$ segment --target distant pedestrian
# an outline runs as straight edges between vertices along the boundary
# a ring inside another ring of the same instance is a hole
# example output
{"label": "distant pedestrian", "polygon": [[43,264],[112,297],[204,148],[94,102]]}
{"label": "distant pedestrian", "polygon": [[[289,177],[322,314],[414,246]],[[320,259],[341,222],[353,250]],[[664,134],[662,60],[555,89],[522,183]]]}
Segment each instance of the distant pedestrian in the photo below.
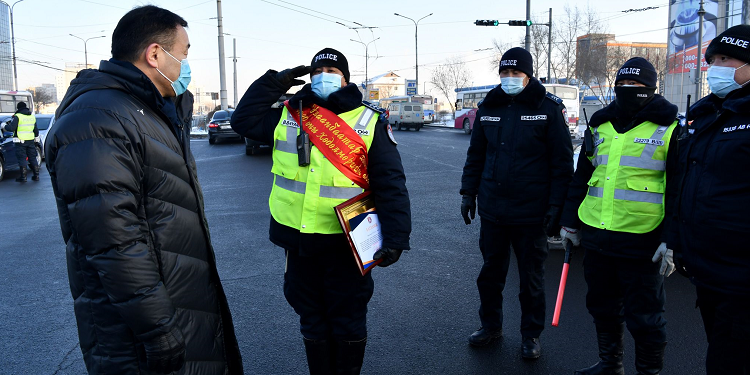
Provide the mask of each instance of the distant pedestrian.
{"label": "distant pedestrian", "polygon": [[750,176],[748,165],[750,158],[750,41],[750,25],[738,25],[728,29],[712,40],[707,49],[705,59],[708,64],[707,80],[711,93],[694,104],[689,110],[688,119],[692,121],[680,137],[679,189],[681,193],[677,204],[668,247],[675,250],[676,257],[685,268],[697,290],[697,304],[700,309],[708,342],[706,365],[708,375],[728,374],[737,375],[750,375],[750,257],[748,234],[750,230]]}
{"label": "distant pedestrian", "polygon": [[170,11],[153,6],[143,6],[131,10],[120,19],[112,35],[112,59],[101,62],[98,70],[82,70],[72,82],[56,114],[58,119],[46,140],[47,165],[56,199],[63,237],[67,245],[67,264],[82,353],[89,374],[134,374],[235,375],[244,372],[225,293],[218,274],[194,159],[191,153],[189,135],[193,96],[186,89],[191,78],[187,58],[189,43],[186,20]]}
{"label": "distant pedestrian", "polygon": [[559,228],[558,222],[568,186],[573,173],[572,143],[565,117],[565,108],[560,98],[548,93],[545,88],[533,75],[533,62],[530,53],[521,48],[512,48],[502,56],[499,68],[501,84],[489,92],[478,108],[463,173],[460,193],[462,197],[461,214],[467,225],[473,219],[478,206],[481,223],[479,244],[484,260],[477,282],[481,304],[479,314],[482,327],[469,337],[469,344],[476,346],[483,346],[502,336],[503,312],[503,294],[510,261],[511,244],[516,256],[520,278],[522,358],[535,359],[541,355],[540,335],[545,323],[544,264],[548,254],[547,236],[556,235]]}
{"label": "distant pedestrian", "polygon": [[[591,367],[575,371],[578,375],[623,374],[623,338],[625,325],[635,340],[635,366],[638,375],[658,374],[662,370],[666,341],[666,330],[664,277],[674,272],[673,253],[665,244],[670,220],[665,215],[665,206],[674,202],[674,189],[677,158],[677,107],[656,93],[657,72],[649,61],[641,57],[635,57],[625,62],[615,77],[615,101],[593,114],[588,125],[593,129],[593,139],[584,139],[575,174],[569,190],[561,221],[563,227],[560,233],[564,244],[569,241],[586,249],[583,265],[588,288],[586,305],[595,323],[600,361]],[[586,154],[585,149],[593,150],[590,156]]]}
{"label": "distant pedestrian", "polygon": [[20,174],[16,182],[27,182],[27,167],[30,165],[33,174],[32,181],[39,181],[39,165],[37,159],[38,156],[36,143],[39,143],[39,131],[36,124],[36,118],[24,101],[17,104],[17,110],[11,118],[10,122],[5,126],[5,130],[13,133],[13,140],[15,148],[15,153],[20,169]]}

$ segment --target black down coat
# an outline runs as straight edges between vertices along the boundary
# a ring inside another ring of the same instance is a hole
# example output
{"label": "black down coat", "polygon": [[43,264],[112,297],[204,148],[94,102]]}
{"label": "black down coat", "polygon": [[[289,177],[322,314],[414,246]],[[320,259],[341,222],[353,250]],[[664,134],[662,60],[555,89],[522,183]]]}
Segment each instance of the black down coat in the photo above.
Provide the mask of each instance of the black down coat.
{"label": "black down coat", "polygon": [[129,63],[102,60],[99,70],[83,70],[72,83],[56,114],[58,119],[46,142],[46,161],[56,199],[66,251],[70,286],[73,298],[81,349],[90,374],[148,374],[143,342],[175,329],[182,331],[186,348],[186,363],[177,374],[242,374],[242,363],[225,294],[218,275],[194,160],[189,148],[189,121],[192,109],[192,95],[188,93],[178,98],[176,107],[162,98],[150,79]]}
{"label": "black down coat", "polygon": [[750,85],[731,92],[724,100],[712,93],[695,103],[689,110],[690,130],[679,140],[679,169],[680,195],[674,211],[670,235],[667,243],[691,275],[692,282],[702,287],[727,294],[740,295],[744,298],[750,297],[750,254],[747,243],[747,237],[750,232],[750,174],[747,169],[750,158]]}
{"label": "black down coat", "polygon": [[532,77],[525,89],[515,96],[508,95],[498,86],[489,92],[478,108],[463,173],[460,194],[478,196],[478,212],[481,217],[503,225],[541,224],[544,216],[550,206],[562,207],[566,197],[567,189],[573,174],[573,157],[572,144],[564,112],[565,108],[560,99],[546,92],[545,87]]}

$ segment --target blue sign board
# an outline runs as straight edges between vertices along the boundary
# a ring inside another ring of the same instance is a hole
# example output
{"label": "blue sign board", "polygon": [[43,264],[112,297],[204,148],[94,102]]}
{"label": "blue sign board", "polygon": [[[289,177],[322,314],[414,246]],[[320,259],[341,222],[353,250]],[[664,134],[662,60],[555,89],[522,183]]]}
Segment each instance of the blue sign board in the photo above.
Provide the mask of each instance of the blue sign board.
{"label": "blue sign board", "polygon": [[417,81],[415,80],[405,80],[406,88],[406,95],[408,96],[412,96],[417,94]]}

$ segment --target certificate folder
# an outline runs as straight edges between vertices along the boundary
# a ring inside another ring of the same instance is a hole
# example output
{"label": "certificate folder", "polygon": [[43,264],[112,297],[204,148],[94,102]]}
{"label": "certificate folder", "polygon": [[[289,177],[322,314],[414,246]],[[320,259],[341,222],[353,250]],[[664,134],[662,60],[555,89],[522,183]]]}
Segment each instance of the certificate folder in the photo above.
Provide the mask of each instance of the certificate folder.
{"label": "certificate folder", "polygon": [[382,233],[375,206],[374,198],[370,195],[370,191],[366,191],[334,207],[335,211],[343,231],[346,236],[351,248],[358,267],[363,276],[381,261],[372,259],[375,252],[381,248],[382,244]]}

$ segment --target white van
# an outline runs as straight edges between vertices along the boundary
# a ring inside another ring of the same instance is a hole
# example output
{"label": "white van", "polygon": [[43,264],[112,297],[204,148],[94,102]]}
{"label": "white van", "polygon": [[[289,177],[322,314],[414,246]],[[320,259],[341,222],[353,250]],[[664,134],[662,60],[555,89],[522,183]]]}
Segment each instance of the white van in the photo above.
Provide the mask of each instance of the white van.
{"label": "white van", "polygon": [[423,105],[419,103],[405,102],[400,102],[398,103],[393,103],[388,106],[389,123],[393,128],[397,128],[399,130],[413,128],[418,132],[424,124],[424,118]]}

